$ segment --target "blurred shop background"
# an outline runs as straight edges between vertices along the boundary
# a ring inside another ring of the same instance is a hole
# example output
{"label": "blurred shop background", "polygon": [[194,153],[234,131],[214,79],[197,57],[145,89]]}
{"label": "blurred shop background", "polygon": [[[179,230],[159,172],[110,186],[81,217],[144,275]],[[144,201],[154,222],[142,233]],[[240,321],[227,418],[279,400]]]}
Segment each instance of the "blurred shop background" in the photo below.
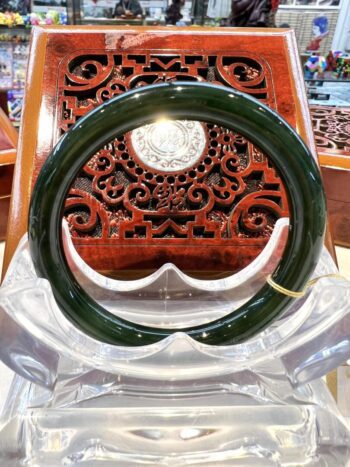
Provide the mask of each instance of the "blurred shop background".
{"label": "blurred shop background", "polygon": [[14,123],[19,126],[21,113],[31,26],[45,24],[63,25],[68,24],[101,25],[176,25],[194,27],[201,25],[210,26],[258,26],[289,27],[294,29],[308,86],[308,90],[311,104],[323,100],[328,105],[349,105],[346,83],[350,78],[350,0],[344,0],[102,0],[0,0],[0,105]]}

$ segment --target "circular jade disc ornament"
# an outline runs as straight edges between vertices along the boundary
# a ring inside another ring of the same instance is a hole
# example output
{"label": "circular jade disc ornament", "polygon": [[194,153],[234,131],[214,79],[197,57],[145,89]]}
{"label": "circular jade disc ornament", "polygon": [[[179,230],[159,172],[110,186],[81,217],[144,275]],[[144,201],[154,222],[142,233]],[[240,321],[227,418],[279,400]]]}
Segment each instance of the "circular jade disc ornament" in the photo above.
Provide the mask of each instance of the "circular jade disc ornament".
{"label": "circular jade disc ornament", "polygon": [[[124,320],[107,311],[87,294],[75,279],[67,264],[62,246],[61,229],[65,200],[70,187],[84,164],[104,145],[127,132],[161,119],[196,121],[207,122],[233,130],[243,135],[267,154],[279,172],[287,192],[290,212],[290,229],[287,244],[282,258],[272,277],[275,282],[287,289],[297,291],[302,289],[315,267],[322,247],[325,227],[325,199],[319,170],[309,150],[291,127],[279,116],[264,105],[252,98],[228,88],[207,84],[179,82],[150,86],[128,92],[105,103],[78,121],[74,126],[58,143],[46,161],[40,173],[32,195],[29,220],[29,241],[31,254],[38,276],[49,281],[58,305],[67,318],[87,334],[103,342],[125,346],[137,346],[155,343],[174,333],[174,329],[153,328]],[[270,285],[266,284],[245,304],[222,318],[199,326],[179,329],[198,341],[213,345],[227,345],[242,342],[265,328],[283,312],[293,299],[274,290]]]}

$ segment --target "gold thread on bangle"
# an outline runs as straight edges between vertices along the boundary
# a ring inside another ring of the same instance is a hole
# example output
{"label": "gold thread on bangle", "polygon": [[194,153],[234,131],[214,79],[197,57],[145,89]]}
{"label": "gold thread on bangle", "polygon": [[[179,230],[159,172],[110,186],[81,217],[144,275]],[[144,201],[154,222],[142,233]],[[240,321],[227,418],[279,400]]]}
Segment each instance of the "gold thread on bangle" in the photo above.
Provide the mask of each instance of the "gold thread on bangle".
{"label": "gold thread on bangle", "polygon": [[348,280],[347,278],[339,274],[327,274],[315,278],[307,282],[303,290],[301,291],[294,291],[287,289],[280,285],[275,282],[270,275],[267,278],[267,283],[275,290],[287,296],[294,298],[300,298],[304,296],[309,288],[315,285],[320,279],[327,278],[334,278],[342,280]]}

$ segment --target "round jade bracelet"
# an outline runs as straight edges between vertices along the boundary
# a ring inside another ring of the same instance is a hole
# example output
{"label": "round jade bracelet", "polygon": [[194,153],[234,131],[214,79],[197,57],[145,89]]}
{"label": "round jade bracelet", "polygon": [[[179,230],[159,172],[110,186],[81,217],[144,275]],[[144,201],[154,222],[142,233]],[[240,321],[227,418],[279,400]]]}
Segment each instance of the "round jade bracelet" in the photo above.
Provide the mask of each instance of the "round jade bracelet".
{"label": "round jade bracelet", "polygon": [[50,282],[56,302],[66,317],[87,334],[103,342],[127,346],[137,346],[155,343],[175,332],[183,331],[196,340],[210,345],[227,345],[244,341],[265,328],[283,312],[293,299],[273,289],[270,285],[266,284],[245,304],[224,317],[203,325],[181,329],[164,329],[140,325],[120,318],[107,311],[86,293],[74,277],[67,264],[63,250],[61,232],[65,199],[72,183],[84,164],[102,147],[114,139],[138,127],[151,123],[160,118],[195,120],[215,124],[235,131],[243,135],[270,157],[282,179],[287,193],[290,212],[290,229],[287,244],[282,258],[272,277],[275,282],[287,289],[296,291],[302,289],[315,267],[322,247],[325,227],[325,198],[319,170],[309,150],[295,132],[281,117],[264,105],[252,98],[228,88],[208,84],[179,82],[144,87],[123,94],[107,102],[80,119],[74,126],[58,143],[46,161],[38,177],[32,196],[29,220],[29,241],[31,254],[37,274]]}

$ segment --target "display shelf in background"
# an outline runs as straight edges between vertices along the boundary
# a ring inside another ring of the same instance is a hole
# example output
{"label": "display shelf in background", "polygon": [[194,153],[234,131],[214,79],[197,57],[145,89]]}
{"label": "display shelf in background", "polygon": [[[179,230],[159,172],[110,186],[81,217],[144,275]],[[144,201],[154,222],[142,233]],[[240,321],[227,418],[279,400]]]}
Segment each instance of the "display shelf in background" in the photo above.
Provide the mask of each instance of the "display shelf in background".
{"label": "display shelf in background", "polygon": [[330,98],[323,102],[318,99],[309,99],[309,105],[323,105],[339,107],[350,107],[350,78],[348,83],[344,82],[339,82],[335,80],[331,82],[325,82],[322,86],[316,85],[314,87],[318,93],[330,94]]}
{"label": "display shelf in background", "polygon": [[22,27],[16,27],[10,28],[0,27],[0,34],[0,104],[2,108],[9,116],[11,121],[18,127],[20,121],[23,98],[23,92],[25,84],[26,70],[29,51],[29,44],[30,30]]}
{"label": "display shelf in background", "polygon": [[328,34],[321,43],[320,49],[320,53],[324,55],[328,53],[328,51],[332,49],[332,43],[340,10],[336,9],[307,9],[303,10],[293,7],[289,8],[279,8],[276,15],[276,24],[278,27],[283,24],[288,24],[290,28],[294,29],[300,54],[305,51],[313,36],[313,21],[316,16],[325,16],[328,18],[329,30]]}

